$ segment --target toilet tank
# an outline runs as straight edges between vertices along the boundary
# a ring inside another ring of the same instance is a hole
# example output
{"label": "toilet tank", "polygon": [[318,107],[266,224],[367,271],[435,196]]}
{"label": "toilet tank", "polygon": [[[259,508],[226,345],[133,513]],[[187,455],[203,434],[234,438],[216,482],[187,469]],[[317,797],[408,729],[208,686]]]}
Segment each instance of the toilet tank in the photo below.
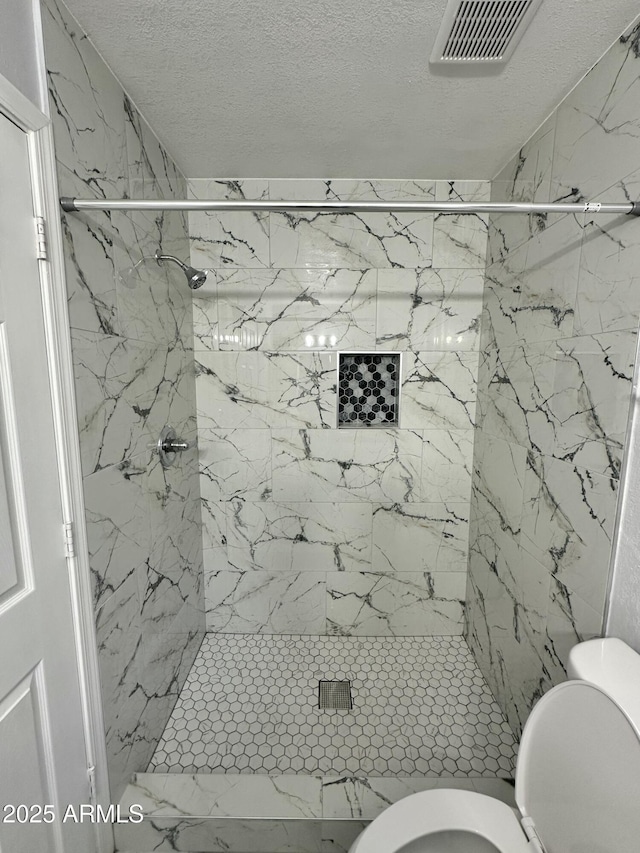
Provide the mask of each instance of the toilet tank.
{"label": "toilet tank", "polygon": [[588,682],[596,685],[606,692],[625,713],[640,736],[640,656],[623,641],[616,638],[604,638],[591,640],[578,644],[571,649],[567,669],[569,678]]}

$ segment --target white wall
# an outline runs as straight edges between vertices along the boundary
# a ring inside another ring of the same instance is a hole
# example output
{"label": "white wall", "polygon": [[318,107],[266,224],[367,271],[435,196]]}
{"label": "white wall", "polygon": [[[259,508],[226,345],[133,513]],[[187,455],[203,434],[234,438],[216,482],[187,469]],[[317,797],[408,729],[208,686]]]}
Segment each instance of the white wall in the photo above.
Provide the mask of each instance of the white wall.
{"label": "white wall", "polygon": [[45,87],[43,66],[41,60],[42,53],[41,44],[40,12],[37,0],[30,2],[23,0],[0,0],[0,74],[5,77],[31,101],[43,111],[47,111],[44,97]]}

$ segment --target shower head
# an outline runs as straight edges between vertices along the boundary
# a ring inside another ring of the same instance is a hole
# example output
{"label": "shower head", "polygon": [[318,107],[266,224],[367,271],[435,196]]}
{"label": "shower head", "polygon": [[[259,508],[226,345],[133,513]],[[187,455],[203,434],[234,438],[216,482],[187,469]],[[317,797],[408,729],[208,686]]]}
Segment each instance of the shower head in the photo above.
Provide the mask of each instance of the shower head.
{"label": "shower head", "polygon": [[170,255],[164,255],[160,254],[160,250],[157,250],[154,257],[158,263],[165,261],[171,261],[175,263],[182,269],[186,276],[189,287],[194,290],[199,288],[205,283],[207,276],[206,271],[200,270],[186,264],[174,256]]}

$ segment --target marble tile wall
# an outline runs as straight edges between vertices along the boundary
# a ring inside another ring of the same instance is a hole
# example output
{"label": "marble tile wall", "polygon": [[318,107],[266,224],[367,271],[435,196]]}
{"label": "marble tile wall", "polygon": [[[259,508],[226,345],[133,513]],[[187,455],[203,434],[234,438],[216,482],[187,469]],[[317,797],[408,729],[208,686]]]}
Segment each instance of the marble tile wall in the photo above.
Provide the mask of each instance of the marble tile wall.
{"label": "marble tile wall", "polygon": [[[116,800],[132,773],[146,768],[199,647],[204,629],[202,546],[198,465],[196,449],[182,457],[179,465],[164,471],[151,447],[167,422],[188,439],[196,438],[191,298],[181,272],[172,266],[160,267],[152,258],[157,247],[186,258],[189,253],[186,217],[181,214],[108,213],[63,215],[64,245],[86,511],[112,795]],[[185,197],[185,180],[65,7],[50,0],[43,4],[45,44],[60,193],[66,195],[98,197]]]}
{"label": "marble tile wall", "polygon": [[[458,634],[462,631],[468,545],[468,526],[479,338],[485,259],[487,223],[478,216],[418,214],[283,214],[198,212],[190,215],[191,263],[211,270],[208,283],[194,294],[194,330],[208,631],[243,633],[375,635]],[[192,197],[242,199],[488,199],[488,182],[356,180],[190,180]],[[336,429],[337,351],[389,351],[402,353],[402,391],[399,429]]]}
{"label": "marble tile wall", "polygon": [[[466,635],[482,670],[515,731],[519,732],[535,700],[548,688],[566,677],[567,654],[572,645],[602,632],[620,474],[630,404],[640,306],[638,275],[640,255],[640,223],[634,218],[588,215],[506,216],[491,217],[482,320],[471,513]],[[640,191],[640,51],[640,25],[631,26],[492,182],[492,200],[537,201],[585,200],[623,201],[637,198]]]}

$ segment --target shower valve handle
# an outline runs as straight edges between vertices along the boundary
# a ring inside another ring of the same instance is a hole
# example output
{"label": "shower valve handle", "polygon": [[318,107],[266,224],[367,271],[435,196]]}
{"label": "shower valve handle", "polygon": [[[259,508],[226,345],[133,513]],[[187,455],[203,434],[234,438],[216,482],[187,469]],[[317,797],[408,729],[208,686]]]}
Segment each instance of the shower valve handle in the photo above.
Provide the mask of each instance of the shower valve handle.
{"label": "shower valve handle", "polygon": [[165,469],[170,467],[176,459],[177,452],[184,452],[192,447],[192,443],[178,437],[174,429],[167,425],[163,429],[157,442],[156,447],[161,463]]}
{"label": "shower valve handle", "polygon": [[190,448],[190,442],[180,439],[174,439],[168,438],[163,441],[162,448],[165,453],[171,453],[179,451],[184,451]]}

